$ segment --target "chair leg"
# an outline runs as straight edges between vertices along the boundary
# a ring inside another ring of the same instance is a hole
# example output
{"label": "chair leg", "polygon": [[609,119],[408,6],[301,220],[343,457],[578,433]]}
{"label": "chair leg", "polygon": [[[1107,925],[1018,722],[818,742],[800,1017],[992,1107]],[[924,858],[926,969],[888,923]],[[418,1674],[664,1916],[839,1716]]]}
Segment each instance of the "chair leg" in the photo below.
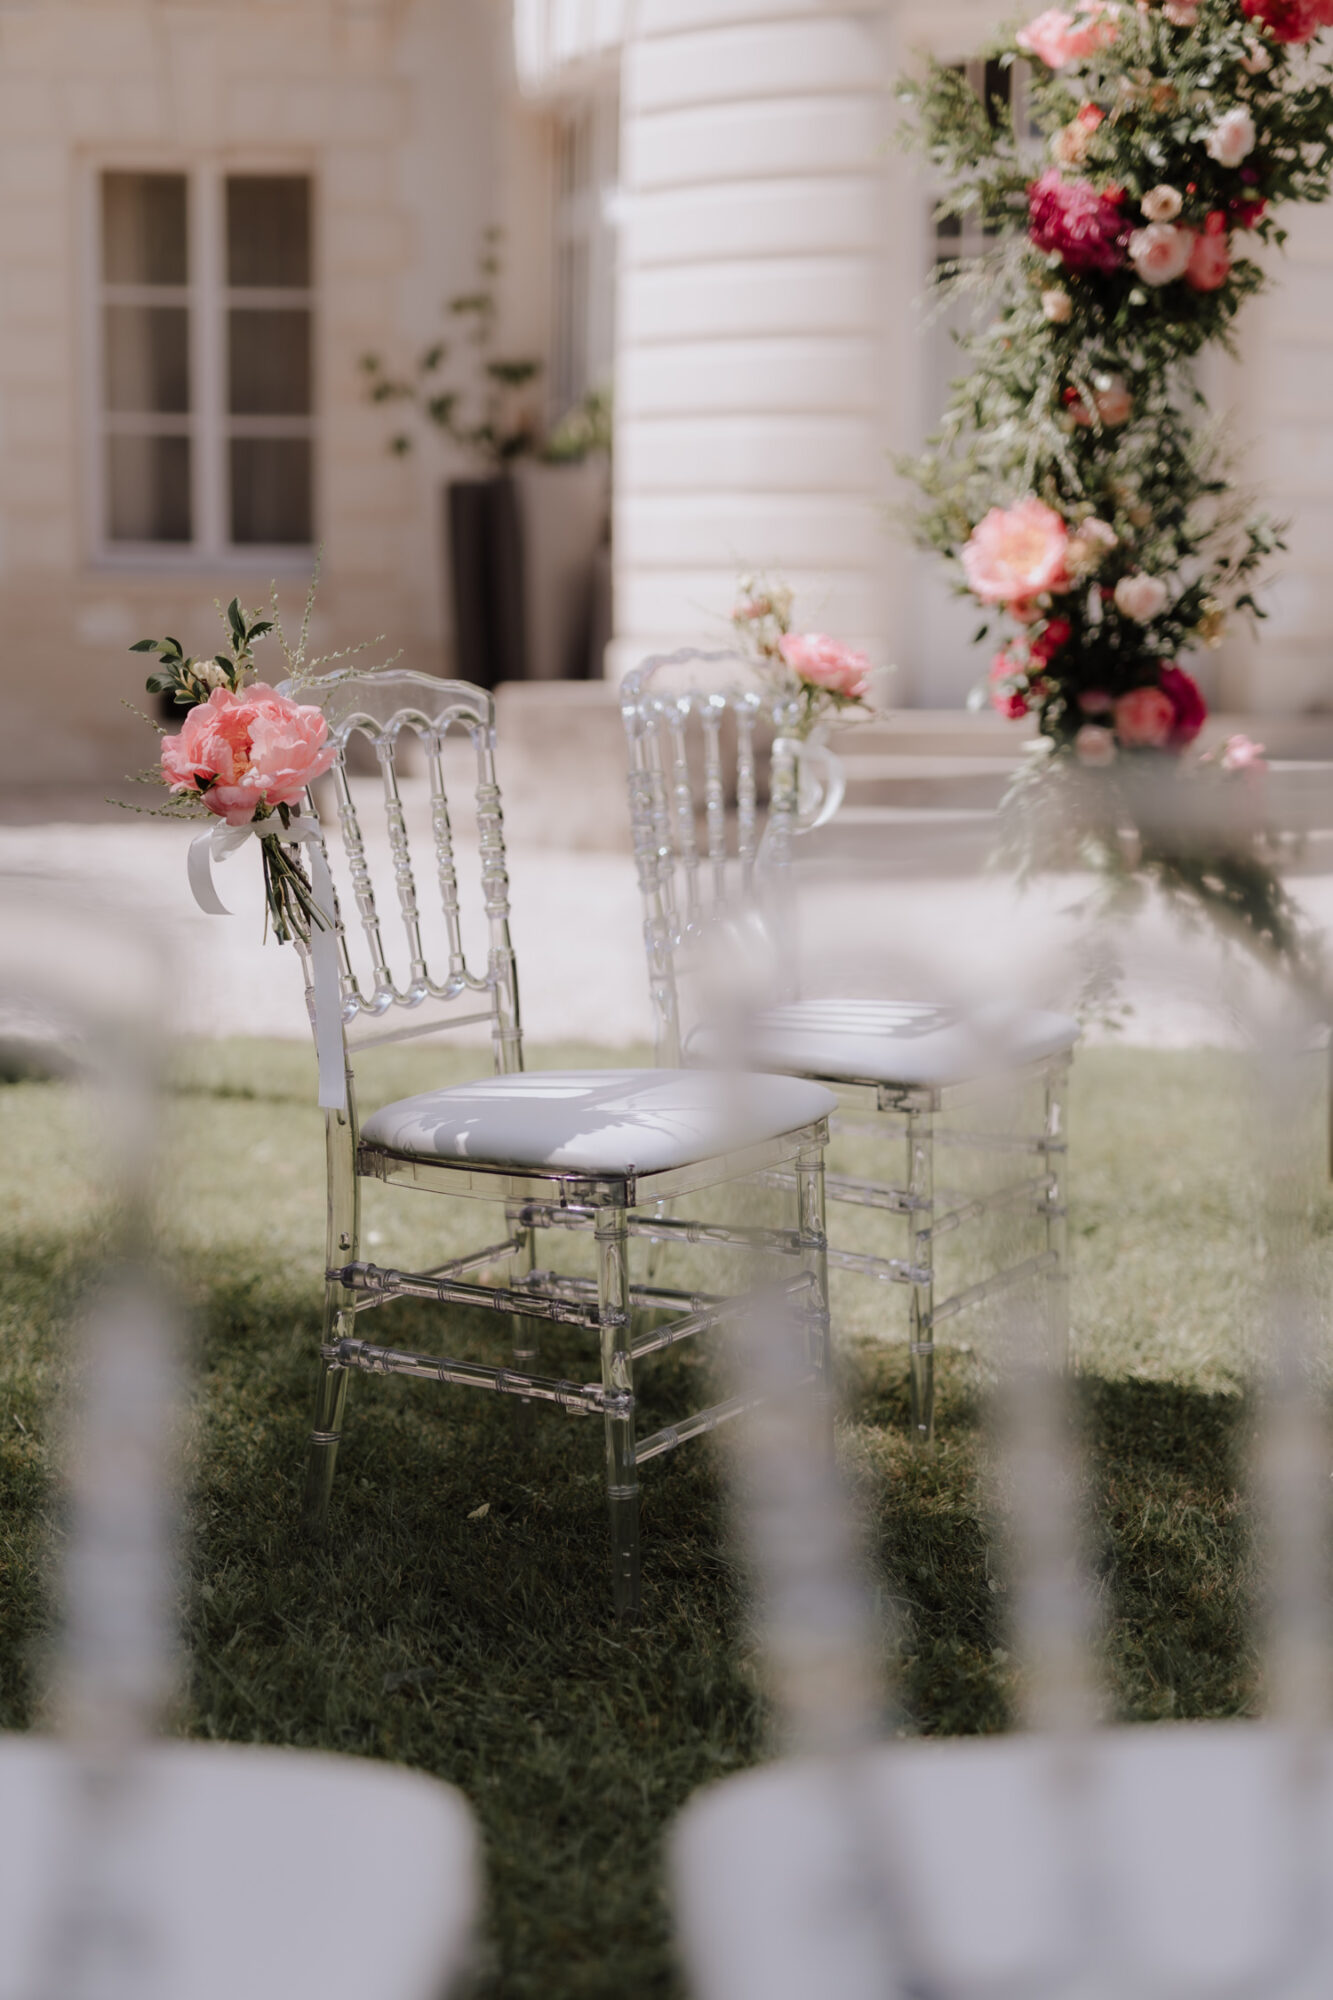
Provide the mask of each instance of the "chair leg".
{"label": "chair leg", "polygon": [[598,1210],[595,1227],[597,1251],[602,1384],[609,1393],[629,1394],[631,1401],[624,1415],[606,1414],[604,1424],[615,1611],[623,1621],[636,1617],[640,1606],[639,1492],[637,1476],[629,1305],[629,1242],[626,1211],[618,1206]]}
{"label": "chair leg", "polygon": [[813,1280],[807,1303],[810,1355],[817,1376],[819,1392],[827,1408],[830,1435],[833,1410],[833,1391],[828,1280],[824,1156],[822,1147],[810,1147],[796,1157],[797,1203],[796,1224],[800,1240],[802,1267]]}
{"label": "chair leg", "polygon": [[1055,1259],[1047,1274],[1046,1297],[1048,1348],[1052,1366],[1068,1367],[1070,1359],[1069,1264],[1068,1255],[1068,1194],[1066,1176],[1068,1155],[1066,1093],[1069,1072],[1067,1063],[1054,1064],[1046,1071],[1043,1163],[1049,1186],[1043,1206],[1047,1249]]}
{"label": "chair leg", "polygon": [[[354,1292],[334,1279],[326,1277],[322,1353],[309,1449],[303,1511],[306,1532],[318,1539],[325,1533],[347,1395],[348,1371],[330,1360],[328,1351],[338,1339],[352,1336],[354,1329]],[[357,1259],[359,1242],[359,1188],[355,1160],[355,1130],[350,1077],[348,1111],[326,1113],[326,1153],[328,1180],[326,1271],[334,1271]]]}
{"label": "chair leg", "polygon": [[[516,1314],[511,1316],[512,1338],[512,1357],[516,1371],[528,1375],[535,1374],[538,1359],[537,1330],[539,1323],[534,1316]],[[512,1267],[516,1278],[529,1275],[536,1267],[536,1231],[528,1227],[517,1232],[521,1239],[521,1247],[513,1254]],[[529,1398],[512,1397],[516,1432],[524,1439],[530,1438],[534,1431],[535,1406]]]}
{"label": "chair leg", "polygon": [[933,1314],[934,1280],[933,1258],[934,1184],[934,1111],[926,1110],[907,1113],[907,1187],[910,1196],[920,1205],[912,1208],[909,1218],[910,1260],[925,1274],[911,1289],[909,1348],[911,1424],[917,1443],[933,1444],[934,1426],[934,1364],[935,1352]]}

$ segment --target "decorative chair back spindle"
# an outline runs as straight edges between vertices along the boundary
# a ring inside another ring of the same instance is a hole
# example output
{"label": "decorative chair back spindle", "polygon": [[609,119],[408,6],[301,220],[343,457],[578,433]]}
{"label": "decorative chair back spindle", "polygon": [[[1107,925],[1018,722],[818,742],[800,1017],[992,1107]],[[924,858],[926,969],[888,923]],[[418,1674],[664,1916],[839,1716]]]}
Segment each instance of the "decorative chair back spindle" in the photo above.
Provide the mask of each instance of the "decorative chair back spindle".
{"label": "decorative chair back spindle", "polygon": [[[320,707],[341,753],[327,780],[335,792],[342,861],[330,855],[331,868],[348,884],[362,936],[359,950],[344,919],[339,940],[343,1034],[347,1052],[489,1020],[497,1073],[522,1069],[522,1051],[514,955],[509,930],[509,887],[495,763],[494,703],[488,693],[470,685],[408,671],[343,670],[290,689],[303,702]],[[485,968],[468,963],[455,815],[451,811],[444,756],[451,737],[468,745],[474,762],[472,838],[462,835],[478,869],[486,937]],[[373,749],[381,785],[385,852],[403,945],[392,942],[394,925],[376,897],[373,861],[377,829],[361,825],[367,790],[349,775],[346,751],[358,736]],[[414,867],[402,778],[405,745],[420,745],[429,782],[429,874]],[[429,898],[437,901],[444,960],[431,965]],[[314,986],[307,952],[307,999],[313,1013]],[[405,972],[394,971],[405,946]]]}
{"label": "decorative chair back spindle", "polygon": [[676,1064],[694,1021],[691,988],[714,929],[740,923],[758,925],[787,997],[794,997],[784,886],[792,837],[830,818],[843,797],[837,764],[821,746],[800,744],[784,732],[795,723],[795,705],[762,681],[750,662],[731,650],[710,652],[688,648],[644,661],[622,684],[622,708],[629,745],[631,823],[641,893],[659,1063]]}

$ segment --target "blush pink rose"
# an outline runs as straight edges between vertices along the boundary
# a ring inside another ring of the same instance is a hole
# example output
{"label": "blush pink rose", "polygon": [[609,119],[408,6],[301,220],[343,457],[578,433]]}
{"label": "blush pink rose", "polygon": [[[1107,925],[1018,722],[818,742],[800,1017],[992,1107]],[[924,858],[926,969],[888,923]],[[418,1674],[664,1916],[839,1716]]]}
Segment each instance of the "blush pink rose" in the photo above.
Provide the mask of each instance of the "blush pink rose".
{"label": "blush pink rose", "polygon": [[1171,664],[1162,668],[1160,675],[1161,690],[1172,705],[1173,719],[1169,742],[1172,749],[1182,749],[1198,736],[1208,713],[1206,703],[1194,677],[1177,665]]}
{"label": "blush pink rose", "polygon": [[1219,760],[1222,771],[1229,773],[1260,772],[1267,769],[1267,762],[1263,745],[1258,744],[1243,734],[1237,734],[1228,738],[1223,746]]}
{"label": "blush pink rose", "polygon": [[1128,748],[1161,748],[1166,746],[1174,728],[1176,712],[1171,700],[1161,687],[1139,687],[1118,698],[1114,705],[1115,733],[1121,744]]}
{"label": "blush pink rose", "polygon": [[782,635],[778,643],[783,660],[807,683],[852,700],[864,700],[870,690],[871,663],[866,655],[820,633]]}
{"label": "blush pink rose", "polygon": [[298,806],[308,785],[332,766],[337,748],[327,742],[327,723],[319,708],[297,704],[268,686],[257,685],[238,695],[227,688],[215,689],[207,701],[190,710],[178,735],[164,738],[161,747],[162,776],[174,793],[199,792],[201,779],[209,786],[201,795],[208,809],[235,827],[249,822],[261,807]]}
{"label": "blush pink rose", "polygon": [[1231,270],[1231,256],[1229,240],[1224,234],[1208,233],[1196,237],[1185,272],[1186,282],[1194,289],[1205,292],[1217,290],[1226,282]]}
{"label": "blush pink rose", "polygon": [[1068,538],[1066,526],[1060,515],[1031,494],[1008,509],[992,508],[976,526],[960,556],[969,587],[983,603],[1023,603],[1046,591],[1060,591],[1069,587],[1065,561]]}
{"label": "blush pink rose", "polygon": [[1110,0],[1087,0],[1075,15],[1058,8],[1051,8],[1036,17],[1018,32],[1015,39],[1019,47],[1042,60],[1050,69],[1060,69],[1073,62],[1084,60],[1113,43],[1118,33],[1117,8]]}
{"label": "blush pink rose", "polygon": [[1128,239],[1129,256],[1139,276],[1147,283],[1157,287],[1173,281],[1185,274],[1197,240],[1195,232],[1185,227],[1159,221],[1131,233]]}

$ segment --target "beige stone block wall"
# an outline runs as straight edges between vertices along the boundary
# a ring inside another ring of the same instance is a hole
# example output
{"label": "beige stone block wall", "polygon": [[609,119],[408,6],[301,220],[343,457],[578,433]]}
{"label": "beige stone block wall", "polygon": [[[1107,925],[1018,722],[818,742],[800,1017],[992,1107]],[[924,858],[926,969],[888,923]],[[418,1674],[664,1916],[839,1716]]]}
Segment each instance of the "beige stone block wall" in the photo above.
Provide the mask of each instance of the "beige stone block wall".
{"label": "beige stone block wall", "polygon": [[[0,736],[0,788],[101,786],[152,756],[153,741],[120,701],[140,698],[144,667],[124,650],[136,637],[170,630],[198,650],[213,643],[214,597],[266,597],[271,566],[252,559],[143,568],[98,562],[90,542],[95,440],[84,380],[93,278],[87,246],[90,179],[100,165],[309,169],[317,180],[317,512],[324,554],[316,640],[327,649],[380,635],[414,667],[447,671],[450,643],[440,555],[440,484],[464,466],[434,441],[405,461],[388,456],[390,418],[366,404],[358,357],[375,348],[398,369],[442,329],[441,300],[472,285],[479,232],[490,222],[547,214],[542,119],[515,108],[506,8],[481,0],[44,0],[36,9],[0,13],[0,680],[8,721]],[[507,302],[522,345],[545,349],[547,277],[530,241]],[[279,578],[283,603],[297,623],[306,580],[298,561]]]}

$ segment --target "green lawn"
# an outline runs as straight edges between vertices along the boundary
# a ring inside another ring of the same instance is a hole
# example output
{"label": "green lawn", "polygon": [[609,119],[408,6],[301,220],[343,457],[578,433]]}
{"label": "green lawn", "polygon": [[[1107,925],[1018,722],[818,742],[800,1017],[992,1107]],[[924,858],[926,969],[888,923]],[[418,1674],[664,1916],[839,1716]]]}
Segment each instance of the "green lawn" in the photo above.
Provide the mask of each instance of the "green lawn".
{"label": "green lawn", "polygon": [[[296,1523],[322,1264],[322,1137],[309,1054],[297,1047],[241,1042],[188,1051],[169,1107],[172,1153],[163,1227],[199,1344],[186,1625],[190,1670],[178,1726],[211,1738],[315,1746],[398,1760],[452,1780],[472,1801],[485,1831],[489,1893],[487,1996],[675,1994],[658,1862],[663,1827],[692,1789],[765,1753],[741,1575],[731,1553],[710,1446],[693,1446],[644,1472],[645,1619],[628,1633],[609,1619],[599,1441],[593,1425],[546,1416],[525,1444],[507,1407],[490,1398],[399,1381],[354,1381],[329,1546],[312,1552]],[[1246,1525],[1235,1486],[1257,1233],[1250,1118],[1230,1057],[1099,1049],[1079,1058],[1073,1095],[1074,1318],[1110,1710],[1132,1718],[1233,1715],[1257,1699],[1246,1622]],[[943,1360],[939,1447],[920,1457],[905,1444],[906,1368],[896,1300],[853,1283],[837,1289],[846,1388],[843,1446],[871,1520],[882,1583],[903,1628],[900,1698],[913,1728],[979,1731],[1005,1726],[1012,1673],[981,1485],[984,1344]],[[46,1626],[63,1331],[97,1247],[98,1197],[78,1153],[81,1106],[63,1084],[16,1082],[0,1088],[0,1224],[10,1273],[0,1304],[0,1727],[24,1727],[35,1717]],[[367,1190],[367,1254],[382,1262],[448,1256],[458,1213],[425,1197]],[[466,1072],[477,1060],[401,1051],[384,1059],[386,1096]],[[1312,1057],[1307,1155],[1321,1247],[1331,1218],[1317,1150],[1323,1074]],[[439,1347],[439,1319],[407,1303],[377,1317],[377,1336]],[[594,1372],[578,1335],[552,1331],[542,1366],[582,1380]],[[661,1362],[649,1393],[669,1408],[701,1362],[682,1354]],[[532,1064],[612,1061],[587,1050],[541,1050]],[[462,1324],[452,1344],[480,1342],[480,1329]]]}

